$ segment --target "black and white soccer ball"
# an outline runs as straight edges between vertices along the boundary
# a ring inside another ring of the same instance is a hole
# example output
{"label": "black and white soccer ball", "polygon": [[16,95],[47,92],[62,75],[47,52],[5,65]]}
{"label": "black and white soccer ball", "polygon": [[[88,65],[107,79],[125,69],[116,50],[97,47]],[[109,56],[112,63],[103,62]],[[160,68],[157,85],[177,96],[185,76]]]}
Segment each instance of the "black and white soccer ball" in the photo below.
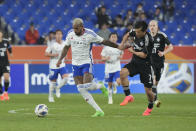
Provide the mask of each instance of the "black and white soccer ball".
{"label": "black and white soccer ball", "polygon": [[47,115],[48,113],[48,107],[44,104],[38,104],[35,109],[35,112],[36,116],[41,117],[43,117]]}

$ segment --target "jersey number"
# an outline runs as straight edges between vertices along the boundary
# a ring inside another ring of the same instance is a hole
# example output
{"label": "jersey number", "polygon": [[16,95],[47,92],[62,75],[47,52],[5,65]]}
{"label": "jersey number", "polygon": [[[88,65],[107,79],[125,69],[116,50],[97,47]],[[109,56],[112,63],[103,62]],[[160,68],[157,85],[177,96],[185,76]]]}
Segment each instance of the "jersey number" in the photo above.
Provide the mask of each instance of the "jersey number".
{"label": "jersey number", "polygon": [[156,53],[157,52],[156,48],[153,48],[152,53]]}
{"label": "jersey number", "polygon": [[153,75],[149,74],[149,82],[151,85],[152,81],[152,76]]}
{"label": "jersey number", "polygon": [[4,52],[0,52],[0,56],[4,56]]}

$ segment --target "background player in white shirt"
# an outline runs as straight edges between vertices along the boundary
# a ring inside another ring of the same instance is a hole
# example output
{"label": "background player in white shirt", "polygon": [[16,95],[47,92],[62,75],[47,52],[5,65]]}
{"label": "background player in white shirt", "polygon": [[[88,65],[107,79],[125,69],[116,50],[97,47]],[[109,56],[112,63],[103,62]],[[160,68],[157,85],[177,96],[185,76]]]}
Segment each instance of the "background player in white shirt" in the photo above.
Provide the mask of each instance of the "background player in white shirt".
{"label": "background player in white shirt", "polygon": [[[102,59],[105,63],[105,81],[108,82],[108,88],[109,92],[108,99],[108,104],[113,104],[112,95],[112,87],[114,88],[113,91],[114,95],[117,91],[116,86],[119,86],[120,84],[120,71],[121,69],[120,58],[122,58],[122,56],[123,52],[121,50],[107,46],[105,46],[102,51],[101,53]],[[112,42],[116,43],[118,39],[118,37],[117,33],[111,33],[109,36],[109,40]]]}
{"label": "background player in white shirt", "polygon": [[[62,40],[63,34],[61,30],[56,30],[55,36],[56,38],[56,40],[52,41],[54,42],[49,44],[45,52],[45,56],[46,56],[50,57],[50,61],[49,65],[50,71],[49,77],[50,81],[49,88],[49,102],[54,102],[54,100],[53,93],[55,88],[56,90],[56,95],[59,99],[60,95],[60,88],[67,83],[68,77],[67,70],[66,72],[65,64],[62,58],[62,64],[60,64],[58,68],[56,65],[56,64],[59,58],[60,58],[60,54],[62,51],[65,45],[65,41]],[[58,74],[60,74],[62,78],[62,79],[58,86],[56,86],[56,81],[58,77]]]}
{"label": "background player in white shirt", "polygon": [[48,37],[47,35],[45,39],[47,42],[47,46],[50,46],[53,42],[54,40],[55,42],[55,32],[51,31],[50,31],[48,35]]}
{"label": "background player in white shirt", "polygon": [[72,30],[68,32],[66,39],[66,44],[64,48],[60,58],[57,64],[58,67],[62,62],[62,59],[66,56],[69,49],[71,46],[72,55],[73,75],[75,83],[77,86],[78,90],[83,97],[96,111],[96,113],[91,117],[104,116],[104,113],[101,108],[97,105],[92,96],[88,91],[89,90],[102,89],[106,94],[107,89],[103,88],[103,84],[99,84],[92,82],[93,78],[92,71],[92,60],[91,53],[92,43],[94,42],[110,46],[112,47],[121,49],[123,47],[107,40],[105,40],[99,36],[93,31],[84,27],[83,24],[83,20],[79,18],[75,18],[73,21],[73,28]]}

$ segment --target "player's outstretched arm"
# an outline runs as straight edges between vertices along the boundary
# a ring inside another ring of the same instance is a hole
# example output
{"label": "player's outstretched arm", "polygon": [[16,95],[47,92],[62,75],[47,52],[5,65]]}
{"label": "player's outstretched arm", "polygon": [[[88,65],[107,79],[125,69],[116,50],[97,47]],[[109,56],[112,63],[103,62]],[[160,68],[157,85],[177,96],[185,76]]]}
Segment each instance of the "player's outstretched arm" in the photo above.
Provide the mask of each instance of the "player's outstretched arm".
{"label": "player's outstretched arm", "polygon": [[121,50],[125,50],[124,49],[122,45],[119,45],[108,40],[104,40],[99,44],[101,44],[115,48],[117,48]]}
{"label": "player's outstretched arm", "polygon": [[123,37],[123,38],[121,42],[121,44],[123,44],[124,45],[126,41],[127,41],[129,36],[129,32],[127,32]]}
{"label": "player's outstretched arm", "polygon": [[59,59],[57,63],[57,67],[59,67],[63,58],[67,55],[68,49],[69,51],[70,46],[65,46],[63,49],[63,50]]}

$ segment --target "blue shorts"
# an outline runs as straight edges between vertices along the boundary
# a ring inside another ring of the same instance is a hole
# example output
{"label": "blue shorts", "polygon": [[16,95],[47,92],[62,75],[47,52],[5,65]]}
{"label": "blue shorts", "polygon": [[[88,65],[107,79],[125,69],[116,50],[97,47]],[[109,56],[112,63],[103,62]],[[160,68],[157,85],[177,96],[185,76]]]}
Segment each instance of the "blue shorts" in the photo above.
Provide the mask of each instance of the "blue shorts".
{"label": "blue shorts", "polygon": [[105,82],[111,82],[116,81],[117,78],[120,78],[120,71],[117,71],[117,72],[106,74],[105,75]]}
{"label": "blue shorts", "polygon": [[93,68],[92,70],[92,64],[82,64],[84,65],[75,66],[77,65],[72,65],[73,75],[73,77],[78,76],[83,76],[85,72],[86,73],[92,73]]}
{"label": "blue shorts", "polygon": [[56,80],[58,78],[58,74],[62,75],[61,76],[61,77],[65,74],[67,73],[66,68],[64,67],[57,69],[50,69],[49,79],[52,80]]}

